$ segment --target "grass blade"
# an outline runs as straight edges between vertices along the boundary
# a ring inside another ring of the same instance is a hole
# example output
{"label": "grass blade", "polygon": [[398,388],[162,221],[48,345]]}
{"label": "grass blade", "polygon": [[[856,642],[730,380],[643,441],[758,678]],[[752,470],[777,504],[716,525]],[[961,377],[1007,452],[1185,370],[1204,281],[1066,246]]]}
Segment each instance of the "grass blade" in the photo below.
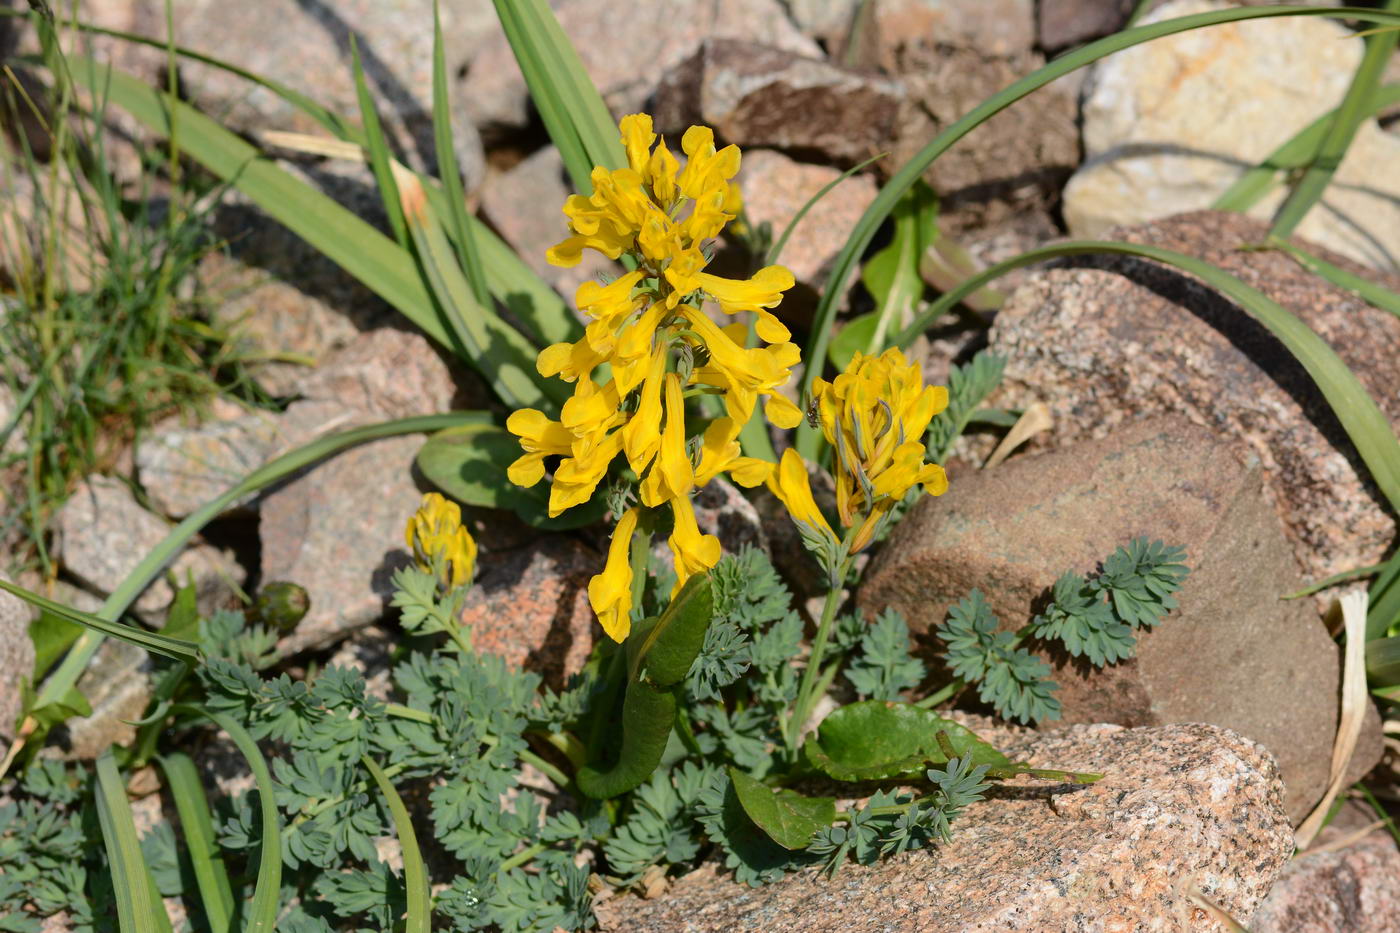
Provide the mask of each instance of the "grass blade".
{"label": "grass blade", "polygon": [[926,327],[963,298],[1011,269],[1055,258],[1096,253],[1133,256],[1160,262],[1194,275],[1235,302],[1270,331],[1288,349],[1309,374],[1348,433],[1376,483],[1393,508],[1400,512],[1400,444],[1391,429],[1387,418],[1334,349],[1293,314],[1256,289],[1224,271],[1195,257],[1151,246],[1109,241],[1069,241],[1034,250],[994,265],[935,300],[895,342],[904,348]]}
{"label": "grass blade", "polygon": [[390,164],[391,156],[377,111],[366,82],[356,37],[351,34],[352,71],[364,130],[364,150],[376,182],[391,230],[400,247],[407,249],[409,245],[407,228]]}
{"label": "grass blade", "polygon": [[1396,551],[1381,567],[1380,574],[1369,589],[1370,609],[1368,613],[1367,638],[1374,639],[1385,635],[1400,636],[1400,551]]}
{"label": "grass blade", "polygon": [[[833,263],[816,310],[810,340],[802,357],[807,363],[802,397],[810,396],[814,380],[822,375],[838,302],[860,258],[895,205],[934,160],[987,119],[1046,84],[1117,51],[1155,39],[1189,30],[1245,20],[1294,15],[1323,15],[1383,23],[1400,23],[1400,15],[1386,11],[1347,8],[1273,6],[1226,9],[1187,16],[1133,28],[1102,39],[1065,54],[988,98],[936,136],[890,179],[857,223],[851,235]],[[805,424],[798,427],[796,446],[807,459],[816,459],[821,434]]]}
{"label": "grass blade", "polygon": [[[346,448],[372,440],[403,434],[437,431],[449,427],[490,420],[484,413],[463,412],[393,420],[325,436],[270,461],[178,524],[137,566],[106,600],[95,616],[111,623],[125,613],[136,598],[202,528],[243,496],[256,492],[317,461]],[[62,662],[46,680],[37,695],[35,707],[59,701],[72,689],[105,638],[105,634],[89,629],[79,636]],[[0,769],[2,775],[38,725],[31,720],[25,720]]]}
{"label": "grass blade", "polygon": [[[1304,174],[1277,211],[1270,234],[1283,239],[1290,236],[1312,208],[1322,197],[1335,172],[1341,163],[1363,120],[1379,79],[1400,38],[1400,32],[1386,31],[1366,38],[1366,51],[1340,106],[1336,110],[1323,140]],[[1400,0],[1387,0],[1385,11],[1400,14]]]}
{"label": "grass blade", "polygon": [[471,362],[487,378],[502,401],[512,408],[550,408],[550,402],[560,405],[565,397],[557,380],[546,380],[537,373],[534,349],[526,339],[477,302],[449,244],[441,223],[428,201],[417,176],[395,162],[394,168],[407,222],[423,271],[460,354]]}
{"label": "grass blade", "polygon": [[261,815],[261,841],[254,894],[248,910],[245,933],[274,933],[280,906],[282,864],[280,817],[275,802],[274,786],[267,763],[250,733],[236,721],[227,715],[201,707],[183,705],[175,708],[176,712],[192,712],[205,716],[228,734],[248,762],[258,790]]}
{"label": "grass blade", "polygon": [[366,755],[361,760],[384,796],[390,812],[400,844],[404,866],[404,878],[407,900],[404,933],[426,933],[430,930],[431,902],[428,876],[409,813],[401,798],[381,768]]}
{"label": "grass blade", "polygon": [[[1258,165],[1250,169],[1230,186],[1211,206],[1215,210],[1245,212],[1257,204],[1276,185],[1279,174],[1306,167],[1316,156],[1337,112],[1334,108],[1316,119],[1276,149]],[[1381,110],[1400,102],[1400,84],[1389,84],[1377,88],[1368,106],[1363,113],[1363,119],[1371,117]]]}
{"label": "grass blade", "polygon": [[109,863],[119,930],[123,933],[171,933],[171,924],[142,854],[125,786],[110,748],[95,761],[96,783],[95,803]]}
{"label": "grass blade", "polygon": [[1267,246],[1285,251],[1307,270],[1327,280],[1340,288],[1352,292],[1376,308],[1387,311],[1400,317],[1400,295],[1371,281],[1346,271],[1289,243],[1271,238]]}
{"label": "grass blade", "polygon": [[227,933],[231,930],[235,904],[230,881],[217,844],[209,805],[193,760],[183,751],[156,758],[165,774],[166,784],[177,810],[187,851],[189,855],[201,896],[201,901],[211,933]]}
{"label": "grass blade", "polygon": [[438,169],[443,190],[448,206],[461,266],[478,304],[488,308],[492,305],[480,256],[466,218],[465,194],[462,184],[453,140],[443,39],[438,0],[434,0],[433,99],[433,123]]}
{"label": "grass blade", "polygon": [[140,628],[68,607],[0,578],[0,589],[9,592],[45,612],[84,627],[105,636],[115,637],[151,652],[178,660],[198,661],[200,655],[198,646],[193,642],[172,638]]}

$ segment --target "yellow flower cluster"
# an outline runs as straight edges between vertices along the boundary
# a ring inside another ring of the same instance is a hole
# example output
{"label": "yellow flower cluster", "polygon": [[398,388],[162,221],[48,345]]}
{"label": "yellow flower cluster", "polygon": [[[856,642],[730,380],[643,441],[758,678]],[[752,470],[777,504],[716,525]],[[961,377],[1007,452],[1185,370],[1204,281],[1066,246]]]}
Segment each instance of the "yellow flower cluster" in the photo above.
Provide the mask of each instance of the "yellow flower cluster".
{"label": "yellow flower cluster", "polygon": [[[771,265],[742,281],[706,273],[706,246],[737,214],[741,198],[733,180],[741,161],[735,146],[716,151],[712,130],[692,126],[682,138],[685,167],[653,131],[649,115],[624,116],[619,126],[629,166],[618,170],[593,169],[591,196],[571,195],[564,208],[571,235],[547,253],[552,264],[577,265],[585,248],[616,259],[627,255],[633,270],[608,283],[585,282],[576,292],[577,307],[589,318],[582,340],[548,346],[537,359],[539,373],[576,384],[557,421],[532,408],[515,412],[506,423],[526,452],[509,468],[511,481],[529,487],[544,478],[546,456],[562,457],[553,473],[549,505],[551,517],[589,500],[619,454],[640,480],[639,499],[647,507],[670,506],[675,521],[670,543],[680,586],[690,574],[715,565],[721,553],[717,538],[699,533],[690,495],[723,471],[750,487],[764,481],[772,465],[741,456],[737,436],[762,397],[766,416],[779,427],[795,427],[802,412],[776,391],[788,381],[800,355],[787,327],[771,312],[794,281],[789,270]],[[620,642],[630,629],[631,585],[627,548],[639,516],[634,508],[620,517],[605,571],[589,584],[590,599],[606,632]],[[700,392],[721,395],[727,416],[714,420],[695,444],[685,424],[685,399]],[[708,298],[725,314],[756,313],[755,331],[766,345],[748,348],[746,324],[718,325],[700,308]]]}
{"label": "yellow flower cluster", "polygon": [[[926,462],[925,432],[932,417],[947,407],[947,389],[939,386],[925,386],[918,365],[909,362],[897,348],[891,348],[876,357],[857,353],[848,368],[831,382],[814,381],[815,410],[826,440],[832,445],[837,512],[842,527],[855,533],[845,541],[845,554],[855,554],[872,541],[882,521],[913,486],[921,484],[932,496],[947,491],[947,478],[941,466]],[[795,450],[786,450],[777,472],[768,481],[769,488],[781,499],[809,541],[827,542],[829,551],[835,553],[837,538],[813,500],[805,464]]]}
{"label": "yellow flower cluster", "polygon": [[477,553],[477,544],[462,523],[460,507],[436,492],[425,494],[418,510],[408,521],[405,532],[406,543],[413,552],[416,564],[426,572],[437,574],[444,588],[452,589],[471,582]]}

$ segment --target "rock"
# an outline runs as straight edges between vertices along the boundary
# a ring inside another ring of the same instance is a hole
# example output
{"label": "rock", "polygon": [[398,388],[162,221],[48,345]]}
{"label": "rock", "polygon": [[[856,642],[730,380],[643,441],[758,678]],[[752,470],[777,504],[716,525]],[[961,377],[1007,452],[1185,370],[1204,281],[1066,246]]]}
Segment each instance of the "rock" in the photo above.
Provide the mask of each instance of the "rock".
{"label": "rock", "polygon": [[578,285],[606,274],[618,275],[622,271],[620,266],[592,250],[585,251],[582,261],[576,266],[567,269],[549,264],[545,257],[546,251],[568,235],[567,220],[562,212],[565,201],[573,191],[557,148],[546,145],[507,171],[492,175],[481,191],[481,210],[483,215],[526,264],[563,295],[572,308]]}
{"label": "rock", "polygon": [[1039,0],[1036,11],[1036,39],[1039,46],[1049,53],[1108,35],[1122,29],[1138,4],[1136,0]]}
{"label": "rock", "polygon": [[[1300,822],[1324,792],[1338,715],[1339,663],[1337,648],[1309,603],[1278,599],[1301,585],[1297,565],[1263,488],[1258,463],[1242,463],[1236,448],[1179,416],[1124,426],[1107,438],[1035,457],[1015,459],[990,471],[952,476],[947,495],[923,499],[896,528],[865,574],[858,604],[868,617],[890,607],[900,610],[918,635],[943,623],[950,605],[978,587],[1006,629],[1017,630],[1034,616],[1040,600],[1063,571],[1090,572],[1111,552],[1139,535],[1186,547],[1191,572],[1180,594],[1180,608],[1154,629],[1138,631],[1135,658],[1099,671],[1063,653],[1049,656],[1067,722],[1115,722],[1130,726],[1204,721],[1235,730],[1268,748],[1279,760],[1290,818]],[[1367,727],[1352,769],[1357,780],[1380,758],[1378,721]]]}
{"label": "rock", "polygon": [[[790,293],[785,299],[784,311],[789,311],[786,301],[801,305],[811,303],[824,282],[829,266],[844,245],[856,223],[877,194],[877,185],[870,175],[858,174],[843,181],[817,202],[795,229],[777,261],[790,269],[804,294]],[[803,205],[824,186],[839,177],[839,171],[826,166],[803,164],[777,152],[759,150],[744,153],[738,178],[745,200],[746,215],[751,224],[770,223],[775,242]]]}
{"label": "rock", "polygon": [[1031,0],[875,0],[865,5],[859,0],[788,0],[789,15],[804,33],[824,42],[835,56],[838,51],[844,56],[856,25],[858,12],[864,5],[868,10],[860,49],[889,55],[902,45],[912,42],[977,48],[989,55],[1006,55],[1029,50],[1033,37]]}
{"label": "rock", "polygon": [[[990,402],[1018,409],[1037,399],[1050,405],[1057,427],[1036,439],[1039,445],[1065,446],[1085,437],[1101,437],[1121,423],[1154,414],[1179,412],[1199,424],[1246,441],[1261,461],[1266,483],[1307,576],[1314,579],[1381,560],[1395,536],[1395,520],[1377,505],[1383,500],[1326,403],[1292,355],[1235,305],[1172,270],[1136,260],[1096,259],[1039,271],[1001,309],[990,338],[992,348],[1010,357],[1002,390]],[[1244,251],[1237,247],[1264,240],[1266,225],[1237,215],[1201,212],[1112,233],[1113,238],[1179,251],[1206,260],[1267,294],[1327,340],[1400,430],[1400,381],[1393,363],[1400,358],[1400,321],[1307,272],[1284,254]],[[1321,250],[1321,256],[1360,275],[1365,270]],[[1377,280],[1391,289],[1400,288],[1400,279],[1385,276]]]}
{"label": "rock", "polygon": [[313,467],[264,497],[260,509],[261,563],[262,579],[295,581],[306,589],[311,607],[296,629],[279,643],[284,654],[327,646],[384,615],[393,592],[392,573],[411,562],[402,537],[405,524],[420,503],[422,493],[413,478],[413,463],[425,436],[417,434],[386,438],[354,447]]}
{"label": "rock", "polygon": [[[135,457],[142,482],[153,503],[169,516],[179,518],[190,514],[268,461],[323,434],[376,421],[452,410],[459,394],[450,366],[423,335],[413,332],[384,328],[361,334],[319,368],[304,374],[296,386],[303,398],[280,415],[253,411],[238,417],[188,428],[177,426],[153,432],[139,444]],[[251,499],[235,504],[235,509],[253,504]]]}
{"label": "rock", "polygon": [[6,591],[0,591],[0,741],[7,741],[13,737],[17,719],[21,711],[21,683],[32,678],[35,659],[33,644],[27,631],[36,614],[28,603]]}
{"label": "rock", "polygon": [[[118,479],[94,474],[83,481],[59,510],[54,524],[57,541],[56,553],[66,571],[91,590],[106,595],[120,585],[152,548],[166,537],[171,528],[164,520],[140,507],[129,488]],[[182,586],[192,577],[203,609],[210,612],[231,595],[231,585],[242,584],[247,574],[229,554],[209,545],[196,543],[181,553],[166,572],[150,584],[132,606],[136,612],[159,620],[175,595],[169,580],[171,576]]]}
{"label": "rock", "polygon": [[1105,779],[1088,787],[1026,785],[970,806],[954,825],[952,840],[932,850],[907,853],[868,867],[847,865],[833,881],[805,874],[756,889],[742,888],[710,866],[676,882],[664,897],[649,902],[629,897],[598,905],[603,930],[633,933],[741,931],[917,930],[923,932],[1076,930],[1215,931],[1222,929],[1188,900],[1193,885],[1245,923],[1292,852],[1292,835],[1283,809],[1276,765],[1261,747],[1229,731],[1207,725],[1189,724],[1125,730],[1110,726],[1078,726],[1007,748],[1008,753],[1047,766],[1102,771]]}
{"label": "rock", "polygon": [[[1098,63],[1089,77],[1081,115],[1086,161],[1064,190],[1064,217],[1072,235],[1095,239],[1113,225],[1137,223],[1210,206],[1234,181],[1297,132],[1340,102],[1360,61],[1364,44],[1341,24],[1319,17],[1285,17],[1215,26],[1135,46]],[[1391,168],[1400,161],[1400,142],[1369,119],[1362,124],[1324,197],[1299,226],[1296,233],[1377,270],[1400,271],[1400,178]],[[1174,0],[1155,11],[1146,22],[1228,7],[1215,0]],[[1271,218],[1287,192],[1281,187],[1252,210],[1251,216]]]}
{"label": "rock", "polygon": [[1329,826],[1320,834],[1313,847],[1290,860],[1249,925],[1253,933],[1294,933],[1305,930],[1314,933],[1388,933],[1400,928],[1400,849],[1385,829],[1378,829],[1337,849],[1325,850],[1325,846],[1343,843],[1350,832]]}
{"label": "rock", "polygon": [[676,146],[689,125],[711,126],[722,142],[738,144],[744,150],[761,147],[793,151],[818,161],[850,166],[889,149],[897,131],[904,93],[898,82],[841,68],[817,59],[799,56],[789,50],[744,40],[706,40],[693,56],[671,68],[656,91],[653,115],[657,126]]}
{"label": "rock", "polygon": [[150,658],[145,650],[116,638],[107,638],[77,682],[77,688],[88,700],[92,709],[91,717],[71,719],[55,732],[54,739],[64,758],[71,760],[90,760],[100,756],[109,746],[130,744],[137,731],[131,723],[141,718],[151,697]]}
{"label": "rock", "polygon": [[[1076,115],[1075,84],[1057,81],[984,122],[933,163],[923,177],[941,194],[940,225],[947,232],[991,226],[1027,213],[1045,213],[1057,206],[1064,183],[1081,161]],[[905,85],[910,104],[902,118],[900,137],[890,156],[877,165],[887,173],[904,164],[938,134],[996,92],[1045,64],[1042,55],[1026,51],[1007,56],[988,56],[975,47],[914,43],[900,48],[893,67]]]}
{"label": "rock", "polygon": [[[767,44],[812,57],[820,57],[820,47],[796,29],[777,0],[707,0],[687,5],[683,16],[658,16],[653,0],[559,0],[555,10],[560,26],[576,48],[585,68],[613,114],[619,116],[643,110],[663,72],[693,54],[704,38],[762,39]],[[526,127],[530,112],[526,87],[504,34],[495,34],[471,61],[459,95],[480,130],[489,136]]]}
{"label": "rock", "polygon": [[546,536],[520,548],[503,550],[480,558],[476,582],[467,595],[461,619],[470,629],[474,646],[483,653],[500,655],[510,663],[542,674],[548,684],[558,690],[569,675],[578,672],[587,660],[597,631],[586,591],[589,578],[602,570],[604,558],[575,539],[562,536]]}

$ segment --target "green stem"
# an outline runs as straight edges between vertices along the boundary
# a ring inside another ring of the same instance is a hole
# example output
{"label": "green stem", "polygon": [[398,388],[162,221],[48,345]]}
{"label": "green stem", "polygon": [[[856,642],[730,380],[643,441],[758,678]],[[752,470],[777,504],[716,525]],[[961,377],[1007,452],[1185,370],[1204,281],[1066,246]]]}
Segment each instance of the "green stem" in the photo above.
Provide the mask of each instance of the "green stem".
{"label": "green stem", "polygon": [[571,782],[569,776],[552,764],[529,750],[525,749],[519,752],[518,756],[521,761],[531,765],[548,777],[561,789],[567,787]]}
{"label": "green stem", "polygon": [[918,701],[912,705],[922,708],[930,709],[950,699],[968,685],[962,678],[956,678],[936,692]]}
{"label": "green stem", "polygon": [[530,730],[529,734],[538,736],[565,756],[576,770],[587,762],[587,750],[581,741],[569,732],[552,732],[545,730]]}
{"label": "green stem", "polygon": [[807,665],[804,671],[790,718],[785,722],[784,737],[789,753],[795,753],[797,740],[815,699],[813,692],[841,596],[841,589],[839,585],[832,587],[828,592]]}
{"label": "green stem", "polygon": [[498,872],[505,872],[523,865],[545,850],[547,846],[543,843],[535,843],[502,862],[498,868]]}

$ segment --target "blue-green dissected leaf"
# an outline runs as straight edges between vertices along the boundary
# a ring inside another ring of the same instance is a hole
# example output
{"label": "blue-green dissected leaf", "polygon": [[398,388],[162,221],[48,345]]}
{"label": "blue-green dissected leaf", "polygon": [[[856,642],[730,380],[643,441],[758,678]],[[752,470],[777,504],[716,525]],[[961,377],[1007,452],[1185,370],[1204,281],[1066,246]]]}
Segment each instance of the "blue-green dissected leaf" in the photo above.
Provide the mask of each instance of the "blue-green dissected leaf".
{"label": "blue-green dissected leaf", "polygon": [[942,732],[956,756],[995,768],[1011,767],[1009,759],[968,729],[931,711],[908,704],[869,700],[845,706],[828,715],[817,731],[803,746],[804,755],[813,766],[834,779],[853,782],[915,776],[929,765],[946,763],[949,757],[938,736]]}
{"label": "blue-green dissected leaf", "polygon": [[777,792],[740,770],[731,767],[728,772],[736,794],[746,814],[774,841],[788,850],[806,849],[814,835],[832,824],[836,817],[835,800],[830,797],[811,798],[786,789]]}

